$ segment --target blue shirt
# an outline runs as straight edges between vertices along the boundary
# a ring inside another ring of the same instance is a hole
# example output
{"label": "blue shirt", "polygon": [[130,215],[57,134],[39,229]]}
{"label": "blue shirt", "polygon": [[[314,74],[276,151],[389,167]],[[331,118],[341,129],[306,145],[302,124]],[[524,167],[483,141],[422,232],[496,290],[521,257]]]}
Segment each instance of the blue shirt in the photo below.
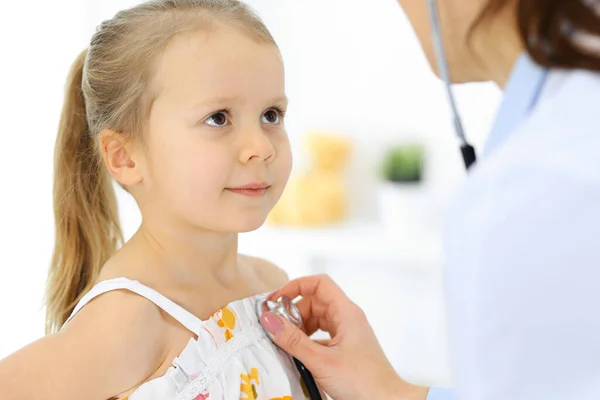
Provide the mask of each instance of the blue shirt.
{"label": "blue shirt", "polygon": [[504,91],[504,96],[489,137],[484,150],[484,155],[488,154],[499,145],[507,138],[517,125],[536,105],[548,74],[548,70],[540,66],[533,61],[527,53],[523,53],[518,59],[506,85]]}
{"label": "blue shirt", "polygon": [[[523,53],[518,59],[506,85],[502,102],[483,153],[485,157],[506,140],[517,125],[536,105],[548,74],[548,70],[535,63],[527,53]],[[450,389],[434,387],[429,390],[427,400],[458,400],[456,393]]]}

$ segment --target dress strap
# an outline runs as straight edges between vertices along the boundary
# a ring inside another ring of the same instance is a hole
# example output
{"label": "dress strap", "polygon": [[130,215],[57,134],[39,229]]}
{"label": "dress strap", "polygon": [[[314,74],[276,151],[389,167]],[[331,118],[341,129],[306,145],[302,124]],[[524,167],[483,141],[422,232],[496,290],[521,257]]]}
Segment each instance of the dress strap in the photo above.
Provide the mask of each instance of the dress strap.
{"label": "dress strap", "polygon": [[95,285],[79,302],[66,322],[63,327],[88,303],[93,299],[100,295],[113,290],[127,290],[137,294],[147,299],[163,310],[189,330],[195,334],[199,333],[203,326],[202,320],[197,317],[160,293],[142,284],[138,281],[125,278],[117,278],[103,281]]}

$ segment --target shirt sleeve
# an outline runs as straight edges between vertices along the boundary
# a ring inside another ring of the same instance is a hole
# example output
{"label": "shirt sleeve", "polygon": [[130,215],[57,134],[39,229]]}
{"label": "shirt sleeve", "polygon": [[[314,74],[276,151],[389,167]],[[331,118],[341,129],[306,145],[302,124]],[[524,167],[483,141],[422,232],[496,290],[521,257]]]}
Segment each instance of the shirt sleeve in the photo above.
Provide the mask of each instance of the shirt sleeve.
{"label": "shirt sleeve", "polygon": [[428,395],[426,399],[427,400],[458,400],[454,391],[450,389],[438,387],[432,387],[429,391]]}

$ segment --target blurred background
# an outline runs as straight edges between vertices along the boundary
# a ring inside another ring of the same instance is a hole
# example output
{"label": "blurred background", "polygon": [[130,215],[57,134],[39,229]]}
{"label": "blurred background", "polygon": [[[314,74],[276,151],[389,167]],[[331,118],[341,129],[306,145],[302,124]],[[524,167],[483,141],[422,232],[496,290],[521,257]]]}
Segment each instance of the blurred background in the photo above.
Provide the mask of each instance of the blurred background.
{"label": "blurred background", "polygon": [[[266,23],[279,44],[286,65],[288,97],[291,101],[286,122],[295,155],[294,175],[282,199],[263,229],[240,236],[240,251],[267,258],[287,270],[291,277],[324,272],[330,274],[367,313],[392,363],[406,378],[428,384],[451,384],[446,342],[442,286],[443,262],[440,233],[445,208],[465,177],[442,85],[431,73],[409,24],[395,0],[248,0]],[[43,291],[53,243],[52,190],[53,149],[67,71],[77,54],[86,46],[96,26],[122,8],[138,3],[130,0],[38,0],[3,4],[0,28],[0,104],[2,153],[0,164],[0,359],[43,335]],[[491,83],[456,87],[457,100],[470,139],[480,150],[494,117],[500,93]],[[141,217],[131,197],[119,191],[122,223],[127,237],[137,229]]]}

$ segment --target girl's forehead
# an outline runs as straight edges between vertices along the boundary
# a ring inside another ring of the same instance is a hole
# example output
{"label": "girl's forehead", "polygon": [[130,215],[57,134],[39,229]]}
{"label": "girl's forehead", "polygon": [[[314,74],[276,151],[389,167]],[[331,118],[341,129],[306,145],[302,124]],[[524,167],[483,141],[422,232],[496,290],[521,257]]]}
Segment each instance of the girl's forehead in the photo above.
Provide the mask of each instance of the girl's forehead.
{"label": "girl's forehead", "polygon": [[282,94],[284,85],[284,73],[281,55],[275,46],[268,44],[260,44],[233,29],[220,28],[209,31],[197,31],[179,35],[175,37],[158,61],[154,78],[161,95],[176,95],[180,97],[191,97],[197,100],[198,96],[234,97],[241,92],[248,94],[258,91],[262,93],[266,92],[271,96]]}

